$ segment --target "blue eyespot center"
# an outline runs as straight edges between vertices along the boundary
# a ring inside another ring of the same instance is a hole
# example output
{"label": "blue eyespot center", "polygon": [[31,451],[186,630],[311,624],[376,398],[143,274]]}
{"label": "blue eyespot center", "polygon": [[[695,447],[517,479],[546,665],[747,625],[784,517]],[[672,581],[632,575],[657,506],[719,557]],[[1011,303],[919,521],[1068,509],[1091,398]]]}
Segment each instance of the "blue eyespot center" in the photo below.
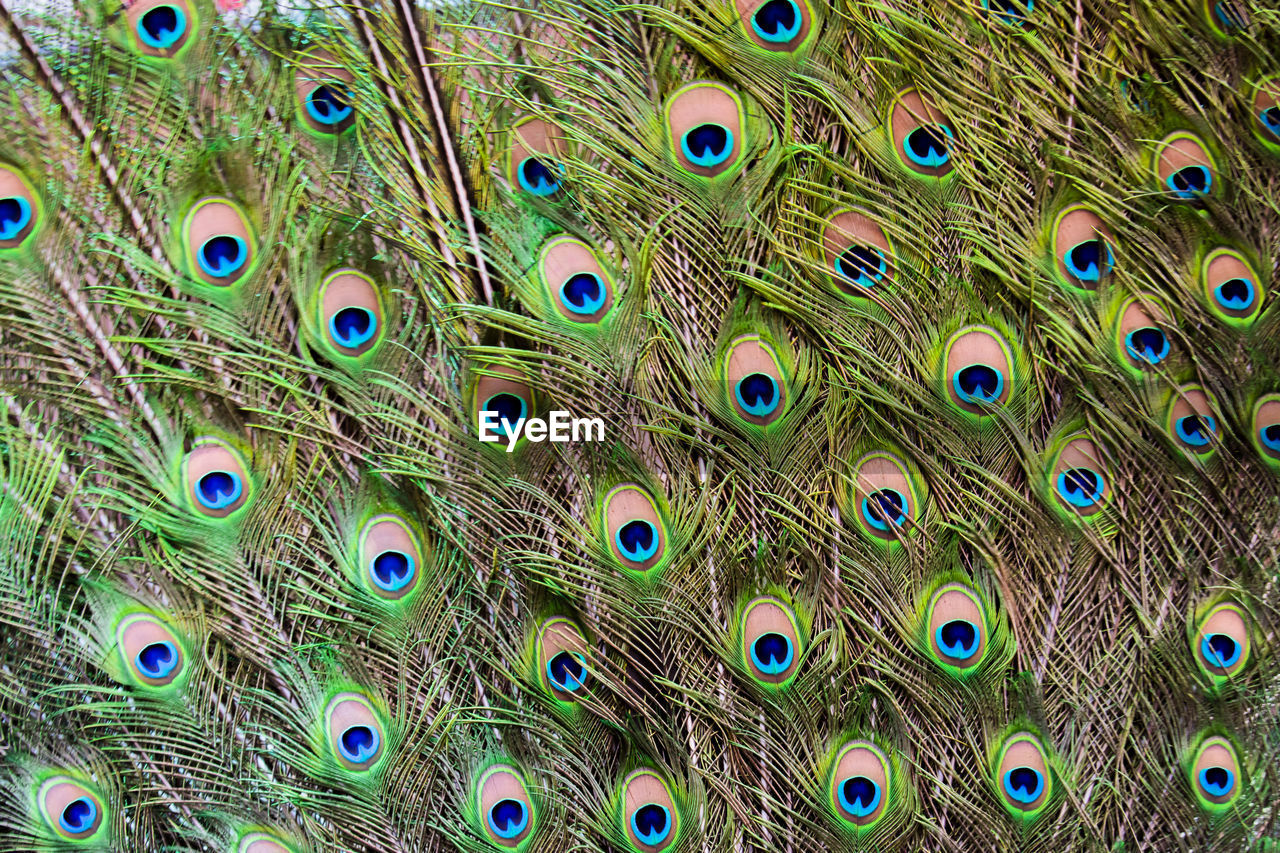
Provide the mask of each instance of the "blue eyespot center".
{"label": "blue eyespot center", "polygon": [[1105,482],[1101,475],[1090,468],[1077,467],[1062,471],[1058,476],[1057,489],[1060,496],[1071,505],[1081,508],[1085,508],[1095,505],[1101,500],[1105,487]]}
{"label": "blue eyespot center", "polygon": [[1259,437],[1264,446],[1274,451],[1280,452],[1280,424],[1270,424],[1259,429]]}
{"label": "blue eyespot center", "polygon": [[854,776],[846,779],[838,786],[838,797],[841,808],[851,815],[857,818],[865,818],[874,813],[878,807],[881,799],[881,787],[873,780],[864,776]]}
{"label": "blue eyespot center", "polygon": [[524,831],[528,823],[528,810],[523,803],[516,799],[507,798],[497,801],[489,810],[488,821],[491,829],[501,838],[508,839],[516,837]]}
{"label": "blue eyespot center", "polygon": [[1214,4],[1215,17],[1226,29],[1238,29],[1246,26],[1246,22],[1242,13],[1235,8],[1235,3],[1230,0],[1220,0]]}
{"label": "blue eyespot center", "polygon": [[953,385],[958,397],[964,402],[974,404],[989,404],[998,403],[1004,387],[1004,376],[998,369],[984,364],[972,364],[953,373]]}
{"label": "blue eyespot center", "polygon": [[1114,254],[1108,242],[1102,239],[1093,239],[1080,242],[1071,248],[1064,257],[1065,266],[1071,275],[1082,282],[1097,282],[1114,268]]}
{"label": "blue eyespot center", "polygon": [[198,480],[194,490],[196,498],[202,505],[211,510],[225,509],[238,501],[243,491],[243,486],[240,476],[232,471],[214,470],[205,473]]}
{"label": "blue eyespot center", "polygon": [[570,312],[585,316],[595,314],[604,304],[607,295],[605,286],[600,276],[592,272],[579,272],[569,277],[562,285],[560,291],[561,302]]}
{"label": "blue eyespot center", "polygon": [[912,130],[904,140],[904,152],[912,162],[922,167],[933,168],[941,167],[949,161],[948,140],[954,139],[954,134],[947,124],[926,124]]}
{"label": "blue eyespot center", "polygon": [[554,194],[560,187],[560,182],[556,174],[551,167],[536,157],[527,157],[520,164],[517,170],[517,179],[523,189],[533,195],[539,197],[545,197]]}
{"label": "blue eyespot center", "polygon": [[712,123],[703,123],[685,132],[681,138],[682,152],[688,161],[700,167],[709,168],[721,165],[729,159],[734,147],[734,136],[731,130],[723,125]]}
{"label": "blue eyespot center", "polygon": [[173,47],[185,34],[187,27],[186,15],[182,9],[173,5],[159,5],[145,12],[140,18],[137,25],[137,33],[143,43],[155,49],[162,50]]}
{"label": "blue eyespot center", "polygon": [[348,727],[340,735],[338,741],[338,749],[343,758],[354,764],[362,764],[371,760],[377,755],[380,745],[380,736],[376,729],[371,726],[361,724]]}
{"label": "blue eyespot center", "polygon": [[335,312],[329,319],[329,330],[332,338],[339,346],[349,349],[355,349],[372,339],[377,332],[377,318],[371,310],[357,306],[346,306]]}
{"label": "blue eyespot center", "polygon": [[1204,637],[1201,644],[1201,654],[1212,666],[1223,669],[1230,668],[1238,662],[1242,653],[1242,646],[1229,636],[1218,632]]}
{"label": "blue eyespot center", "polygon": [[515,394],[507,393],[500,393],[492,396],[483,405],[481,415],[492,413],[496,415],[501,430],[508,435],[513,434],[519,421],[527,417],[528,409],[525,400]]}
{"label": "blue eyespot center", "polygon": [[1234,773],[1228,768],[1217,766],[1211,766],[1200,770],[1199,781],[1201,787],[1210,797],[1222,797],[1227,795],[1234,789]]}
{"label": "blue eyespot center", "polygon": [[768,632],[759,636],[750,646],[752,663],[756,669],[768,675],[780,675],[790,668],[794,658],[794,647],[790,638],[780,633]]}
{"label": "blue eyespot center", "polygon": [[1216,430],[1216,421],[1214,417],[1207,415],[1188,415],[1178,419],[1175,423],[1175,431],[1179,439],[1186,444],[1195,447],[1204,447],[1210,443]]}
{"label": "blue eyespot center", "polygon": [[200,268],[208,275],[215,278],[225,278],[237,273],[244,267],[248,258],[248,249],[246,241],[241,237],[233,235],[216,235],[206,240],[197,251],[197,258]]}
{"label": "blue eyespot center", "polygon": [[1154,327],[1143,327],[1131,331],[1126,337],[1125,344],[1127,352],[1135,359],[1150,365],[1156,365],[1167,357],[1170,350],[1169,340],[1162,330]]}
{"label": "blue eyespot center", "polygon": [[1004,774],[1003,783],[1006,794],[1018,803],[1031,804],[1041,796],[1044,786],[1044,778],[1042,773],[1032,767],[1020,766],[1009,770]]}
{"label": "blue eyespot center", "polygon": [[73,800],[64,807],[58,818],[60,827],[65,831],[71,834],[80,834],[92,829],[97,819],[98,811],[97,806],[90,798],[82,796]]}
{"label": "blue eyespot center", "polygon": [[617,530],[615,536],[615,543],[623,557],[634,562],[643,562],[651,558],[656,554],[659,544],[659,537],[657,529],[653,523],[645,519],[633,519],[621,525]]}
{"label": "blue eyespot center", "polygon": [[983,4],[985,8],[991,10],[998,15],[1005,24],[1017,26],[1021,25],[1034,8],[1034,0],[985,0]]}
{"label": "blue eyespot center", "polygon": [[352,93],[342,91],[330,85],[320,85],[310,92],[306,101],[306,109],[311,118],[318,124],[329,126],[340,124],[353,114],[354,109],[350,102],[352,97]]}
{"label": "blue eyespot center", "polygon": [[756,10],[752,17],[752,29],[764,41],[779,44],[783,44],[792,40],[798,36],[801,30],[803,21],[799,7],[795,0],[769,0]]}
{"label": "blue eyespot center", "polygon": [[1259,118],[1264,127],[1273,135],[1280,137],[1280,105],[1275,105],[1260,111]]}
{"label": "blue eyespot center", "polygon": [[835,259],[834,264],[836,273],[862,288],[871,288],[883,281],[887,273],[887,260],[883,252],[875,247],[864,245],[851,245]]}
{"label": "blue eyespot center", "polygon": [[891,527],[900,527],[907,519],[908,503],[906,497],[896,489],[886,488],[877,491],[864,498],[861,505],[861,510],[864,521],[873,528],[880,531],[886,531]]}
{"label": "blue eyespot center", "polygon": [[370,562],[369,569],[371,579],[376,586],[387,592],[397,592],[405,588],[414,578],[416,569],[413,557],[409,554],[398,550],[388,549],[374,556]]}
{"label": "blue eyespot center", "polygon": [[1232,278],[1221,283],[1214,290],[1215,301],[1224,309],[1230,311],[1246,311],[1251,307],[1254,301],[1254,285],[1249,279],[1241,278]]}
{"label": "blue eyespot center", "polygon": [[950,620],[936,629],[936,639],[938,647],[946,656],[958,660],[966,660],[971,657],[977,652],[980,641],[980,634],[976,626],[967,620]]}
{"label": "blue eyespot center", "polygon": [[176,647],[171,641],[149,643],[135,657],[135,663],[138,669],[145,677],[156,680],[165,678],[171,674],[178,665],[179,657]]}
{"label": "blue eyespot center", "polygon": [[763,373],[751,373],[739,380],[735,386],[735,395],[738,403],[748,414],[758,417],[767,416],[776,409],[780,401],[780,395],[777,381],[770,375]]}
{"label": "blue eyespot center", "polygon": [[671,826],[670,813],[668,808],[658,804],[648,803],[641,806],[631,814],[631,827],[636,837],[643,843],[650,846],[660,844],[669,835]]}
{"label": "blue eyespot center", "polygon": [[586,675],[585,660],[581,654],[562,651],[551,658],[547,664],[547,674],[552,687],[563,692],[573,692],[584,686]]}
{"label": "blue eyespot center", "polygon": [[1209,192],[1212,182],[1212,175],[1208,168],[1202,165],[1193,165],[1184,167],[1170,174],[1166,182],[1177,198],[1184,199],[1189,199],[1204,195]]}
{"label": "blue eyespot center", "polygon": [[0,240],[14,240],[30,224],[32,217],[31,205],[27,199],[20,196],[0,198]]}

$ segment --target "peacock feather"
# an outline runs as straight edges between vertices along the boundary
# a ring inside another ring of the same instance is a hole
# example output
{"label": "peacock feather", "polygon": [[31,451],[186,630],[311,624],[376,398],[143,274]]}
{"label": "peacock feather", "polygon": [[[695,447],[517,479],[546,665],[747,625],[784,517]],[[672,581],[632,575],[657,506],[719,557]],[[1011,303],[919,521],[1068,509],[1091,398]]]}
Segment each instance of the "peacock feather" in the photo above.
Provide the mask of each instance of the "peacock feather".
{"label": "peacock feather", "polygon": [[689,853],[693,851],[1259,851],[1279,849],[1280,292],[1280,10],[1264,1],[906,0],[345,0],[0,0],[0,851]]}

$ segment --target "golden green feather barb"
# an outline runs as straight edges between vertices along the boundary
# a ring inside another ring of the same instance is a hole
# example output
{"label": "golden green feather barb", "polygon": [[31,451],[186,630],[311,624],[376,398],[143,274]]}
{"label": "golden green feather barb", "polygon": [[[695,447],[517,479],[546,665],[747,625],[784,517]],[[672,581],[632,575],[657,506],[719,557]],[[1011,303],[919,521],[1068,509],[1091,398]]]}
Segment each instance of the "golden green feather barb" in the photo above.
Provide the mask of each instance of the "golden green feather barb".
{"label": "golden green feather barb", "polygon": [[1258,0],[0,0],[0,852],[86,850],[180,853],[675,853],[1280,852],[1280,6]]}

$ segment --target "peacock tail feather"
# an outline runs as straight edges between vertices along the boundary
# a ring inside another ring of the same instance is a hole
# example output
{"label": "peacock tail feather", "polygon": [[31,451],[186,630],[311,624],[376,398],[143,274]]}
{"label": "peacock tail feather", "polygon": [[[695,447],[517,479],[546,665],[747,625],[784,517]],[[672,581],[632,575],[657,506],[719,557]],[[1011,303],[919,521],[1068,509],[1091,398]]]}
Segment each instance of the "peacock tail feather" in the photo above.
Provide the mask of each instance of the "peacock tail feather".
{"label": "peacock tail feather", "polygon": [[1280,683],[1274,655],[1280,623],[1280,10],[1238,0],[1142,2],[696,0],[347,0],[0,0],[0,852],[85,850],[262,853],[341,851],[1258,851],[1279,849]]}

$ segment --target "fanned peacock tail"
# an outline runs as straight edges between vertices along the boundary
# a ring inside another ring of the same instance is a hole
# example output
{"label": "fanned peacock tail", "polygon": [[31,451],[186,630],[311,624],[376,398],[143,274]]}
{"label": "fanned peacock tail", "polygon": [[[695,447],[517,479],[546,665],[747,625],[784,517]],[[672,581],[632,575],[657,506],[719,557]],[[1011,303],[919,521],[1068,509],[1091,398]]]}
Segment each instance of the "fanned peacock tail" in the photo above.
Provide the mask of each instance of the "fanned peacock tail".
{"label": "fanned peacock tail", "polygon": [[[1280,473],[1280,10],[1258,2],[839,1],[414,3],[408,0],[9,0],[0,4],[0,531],[0,850],[329,851],[1278,850]],[[537,431],[563,415],[575,421],[568,442]]]}

